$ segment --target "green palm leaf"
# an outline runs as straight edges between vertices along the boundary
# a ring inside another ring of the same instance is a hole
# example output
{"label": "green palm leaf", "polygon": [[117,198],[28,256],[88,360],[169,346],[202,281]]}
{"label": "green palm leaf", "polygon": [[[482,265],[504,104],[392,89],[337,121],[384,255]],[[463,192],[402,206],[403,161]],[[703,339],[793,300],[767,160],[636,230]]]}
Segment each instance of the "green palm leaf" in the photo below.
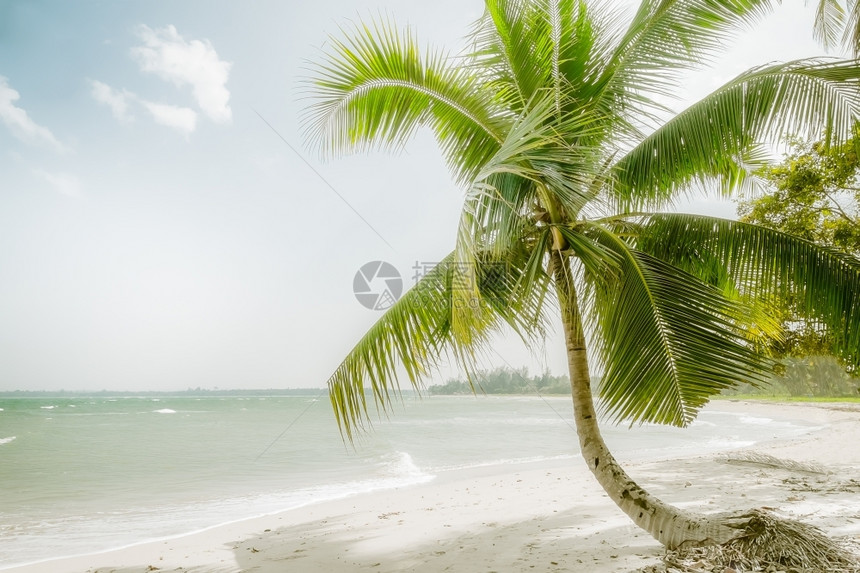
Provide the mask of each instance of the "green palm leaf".
{"label": "green palm leaf", "polygon": [[391,401],[391,391],[398,379],[398,369],[402,369],[416,388],[427,369],[438,364],[448,349],[447,345],[451,343],[450,328],[450,283],[447,279],[447,266],[450,256],[426,275],[388,310],[371,328],[346,357],[328,380],[329,394],[342,433],[352,440],[353,427],[367,421],[368,407],[364,384],[369,381],[374,399],[384,410]]}
{"label": "green palm leaf", "polygon": [[441,52],[428,51],[422,54],[417,41],[408,31],[397,33],[391,23],[358,24],[344,39],[331,38],[332,49],[323,62],[314,67],[310,81],[314,103],[309,107],[306,119],[306,131],[309,138],[319,143],[326,154],[360,150],[375,146],[399,148],[423,125],[433,129],[450,164],[462,180],[471,180],[474,172],[496,151],[506,132],[507,113],[482,86],[479,75],[461,66],[453,66]]}
{"label": "green palm leaf", "polygon": [[602,27],[586,4],[580,0],[491,0],[486,3],[485,15],[478,22],[472,36],[474,43],[473,57],[481,69],[489,72],[495,91],[505,95],[504,99],[511,108],[521,111],[540,91],[551,90],[556,113],[561,114],[571,89],[581,95],[596,81],[602,59],[594,56],[610,49],[605,43],[605,35],[599,33]]}
{"label": "green palm leaf", "polygon": [[614,53],[605,68],[607,76],[605,95],[622,103],[632,101],[653,105],[649,99],[640,97],[641,92],[659,93],[673,97],[679,71],[699,65],[704,58],[717,51],[728,41],[732,34],[758,20],[769,12],[774,2],[767,0],[735,0],[728,2],[709,0],[643,0],[626,32],[617,44]]}
{"label": "green palm leaf", "polygon": [[[848,47],[855,58],[860,57],[860,2],[857,0],[850,0],[848,12],[843,39],[843,44]],[[820,0],[824,2],[828,0]]]}
{"label": "green palm leaf", "polygon": [[764,380],[769,364],[748,342],[740,320],[748,312],[745,306],[726,298],[721,290],[695,276],[650,254],[634,248],[605,228],[592,225],[587,233],[603,248],[613,252],[618,271],[611,274],[596,274],[586,265],[584,275],[586,297],[592,312],[590,326],[604,373],[599,388],[604,411],[617,420],[628,420],[632,423],[648,422],[684,426],[694,419],[699,409],[714,395],[741,382],[757,383]]}
{"label": "green palm leaf", "polygon": [[638,247],[663,260],[705,278],[712,272],[702,266],[702,261],[717,261],[720,269],[737,287],[737,291],[753,304],[760,302],[776,306],[779,300],[797,300],[804,314],[835,334],[837,345],[836,350],[847,363],[855,367],[860,366],[860,260],[832,249],[819,246],[809,241],[756,225],[692,215],[662,214],[648,218],[639,238]]}
{"label": "green palm leaf", "polygon": [[813,31],[815,39],[821,43],[827,50],[838,45],[839,39],[839,32],[845,27],[845,11],[838,0],[819,0],[816,10]]}
{"label": "green palm leaf", "polygon": [[[415,389],[420,390],[422,377],[449,357],[471,371],[476,357],[491,334],[506,325],[528,342],[544,337],[544,305],[549,283],[547,276],[535,267],[535,257],[541,255],[524,244],[509,253],[507,259],[496,259],[480,254],[476,257],[473,276],[474,285],[465,285],[459,281],[463,276],[452,253],[430,271],[378,320],[345,358],[328,380],[330,398],[342,433],[351,441],[355,429],[363,427],[369,419],[369,404],[365,384],[369,382],[372,401],[382,413],[390,407],[398,391],[400,374],[404,373]],[[466,304],[475,304],[482,310],[484,322],[466,337],[458,337],[454,330],[454,307],[463,297],[456,291],[465,289],[472,298]],[[538,246],[546,246],[538,237]]]}
{"label": "green palm leaf", "polygon": [[476,54],[485,71],[490,71],[495,91],[505,96],[506,103],[514,109],[521,109],[536,95],[537,91],[545,87],[547,78],[546,69],[533,63],[549,61],[553,50],[551,37],[538,31],[546,19],[546,13],[535,8],[538,3],[519,0],[488,0],[485,4],[485,12],[473,35],[476,46]]}
{"label": "green palm leaf", "polygon": [[612,168],[614,183],[612,193],[631,208],[643,205],[660,205],[670,200],[694,181],[704,182],[716,176],[728,182],[741,182],[749,166],[758,164],[755,152],[759,143],[799,129],[814,137],[824,131],[827,141],[849,137],[860,111],[860,64],[856,61],[823,62],[819,60],[802,60],[762,67],[744,73],[671,119],[618,160]]}

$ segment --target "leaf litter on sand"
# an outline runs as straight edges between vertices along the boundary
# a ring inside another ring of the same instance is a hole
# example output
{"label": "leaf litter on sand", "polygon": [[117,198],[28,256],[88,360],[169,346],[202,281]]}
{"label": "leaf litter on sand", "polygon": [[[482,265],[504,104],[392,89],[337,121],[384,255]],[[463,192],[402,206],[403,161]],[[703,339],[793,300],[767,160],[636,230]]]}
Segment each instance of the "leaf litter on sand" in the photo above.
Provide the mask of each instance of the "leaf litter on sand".
{"label": "leaf litter on sand", "polygon": [[638,573],[860,573],[860,560],[857,542],[830,538],[815,526],[779,517],[765,509],[756,509],[739,516],[747,521],[742,534],[725,544],[698,548],[667,551],[662,564],[649,566],[639,570]]}

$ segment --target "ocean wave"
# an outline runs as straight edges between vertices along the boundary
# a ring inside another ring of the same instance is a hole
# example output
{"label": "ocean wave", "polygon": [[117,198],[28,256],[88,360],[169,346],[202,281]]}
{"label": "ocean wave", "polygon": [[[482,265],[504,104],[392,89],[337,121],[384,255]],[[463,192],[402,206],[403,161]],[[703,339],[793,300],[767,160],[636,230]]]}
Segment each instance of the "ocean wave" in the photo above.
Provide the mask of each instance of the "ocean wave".
{"label": "ocean wave", "polygon": [[58,407],[54,405],[51,405],[47,406],[42,406],[39,408],[49,410],[57,408]]}
{"label": "ocean wave", "polygon": [[[232,515],[238,521],[264,515],[274,514],[324,502],[348,498],[358,495],[427,483],[436,478],[435,474],[427,473],[416,464],[409,453],[397,451],[379,457],[379,476],[364,479],[331,483],[282,491],[219,500],[203,506],[196,506],[197,511],[205,507],[214,514],[222,516]],[[163,520],[164,512],[176,511],[178,515],[186,515],[187,508],[162,508],[157,512],[159,521]],[[223,525],[232,521],[218,523]]]}
{"label": "ocean wave", "polygon": [[6,444],[11,442],[15,440],[17,436],[13,436],[5,438],[0,438],[0,445]]}
{"label": "ocean wave", "polygon": [[166,409],[162,409],[154,411],[153,413],[168,414],[173,414],[177,413],[176,411],[171,409],[165,408]]}
{"label": "ocean wave", "polygon": [[[76,543],[65,555],[79,555],[92,554],[195,534],[234,523],[372,492],[388,490],[431,481],[435,476],[421,471],[407,452],[396,452],[379,461],[389,475],[383,477],[325,484],[282,491],[151,507],[145,510],[121,510],[100,514],[97,519],[84,517],[41,523],[52,528],[67,527]],[[90,547],[81,552],[81,530],[87,531],[91,536]],[[0,559],[0,570],[9,566]]]}
{"label": "ocean wave", "polygon": [[385,474],[394,478],[400,478],[408,480],[417,480],[413,483],[422,483],[433,479],[435,475],[426,473],[417,466],[409,453],[400,451],[383,456],[382,466]]}

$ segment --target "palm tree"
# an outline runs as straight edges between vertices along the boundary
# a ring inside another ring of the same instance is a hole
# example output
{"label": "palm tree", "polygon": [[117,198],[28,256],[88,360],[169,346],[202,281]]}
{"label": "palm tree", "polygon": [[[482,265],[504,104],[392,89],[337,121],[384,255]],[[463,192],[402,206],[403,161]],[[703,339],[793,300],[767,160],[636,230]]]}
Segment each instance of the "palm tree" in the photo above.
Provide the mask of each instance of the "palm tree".
{"label": "palm tree", "polygon": [[385,411],[397,397],[400,376],[420,390],[422,375],[452,356],[468,369],[494,333],[510,328],[528,343],[544,337],[551,313],[560,313],[566,344],[576,425],[583,459],[612,500],[635,522],[668,548],[725,542],[737,536],[743,520],[698,516],[662,502],[637,485],[616,461],[600,436],[590,380],[589,355],[604,371],[599,389],[602,413],[617,421],[687,425],[714,394],[742,382],[762,382],[771,364],[759,349],[780,333],[776,310],[781,297],[802,297],[807,313],[839,338],[839,350],[849,362],[860,363],[860,263],[856,259],[766,228],[703,216],[658,212],[682,195],[715,187],[727,195],[750,183],[748,174],[762,163],[762,143],[799,129],[837,142],[849,136],[860,111],[859,62],[815,59],[765,65],[745,72],[674,116],[667,109],[682,71],[700,64],[736,31],[769,11],[769,1],[645,0],[626,24],[610,6],[591,6],[583,0],[486,0],[486,12],[473,29],[469,51],[456,59],[421,47],[410,31],[398,31],[390,21],[359,24],[336,39],[310,79],[312,101],[307,120],[308,134],[328,154],[402,146],[419,127],[432,128],[456,180],[466,191],[455,248],[377,321],[327,381],[341,431],[349,440],[367,421],[372,404]]}

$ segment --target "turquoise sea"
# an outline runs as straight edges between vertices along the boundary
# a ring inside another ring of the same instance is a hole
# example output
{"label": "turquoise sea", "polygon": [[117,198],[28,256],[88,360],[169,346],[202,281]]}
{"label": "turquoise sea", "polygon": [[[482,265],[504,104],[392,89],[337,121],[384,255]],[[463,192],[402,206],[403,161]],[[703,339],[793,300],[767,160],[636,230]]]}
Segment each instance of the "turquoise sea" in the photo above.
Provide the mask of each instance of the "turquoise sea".
{"label": "turquoise sea", "polygon": [[[326,395],[261,397],[171,396],[112,397],[96,394],[61,398],[0,398],[0,568],[52,558],[101,551],[149,540],[180,535],[234,521],[327,500],[427,482],[443,474],[476,468],[504,469],[555,460],[561,464],[580,464],[569,398],[513,397],[450,397],[406,398],[391,417],[375,423],[372,431],[350,447],[341,440]],[[758,441],[802,434],[810,428],[804,423],[751,417],[720,411],[717,402],[688,429],[606,426],[606,439],[621,460],[656,459],[749,446]]]}

